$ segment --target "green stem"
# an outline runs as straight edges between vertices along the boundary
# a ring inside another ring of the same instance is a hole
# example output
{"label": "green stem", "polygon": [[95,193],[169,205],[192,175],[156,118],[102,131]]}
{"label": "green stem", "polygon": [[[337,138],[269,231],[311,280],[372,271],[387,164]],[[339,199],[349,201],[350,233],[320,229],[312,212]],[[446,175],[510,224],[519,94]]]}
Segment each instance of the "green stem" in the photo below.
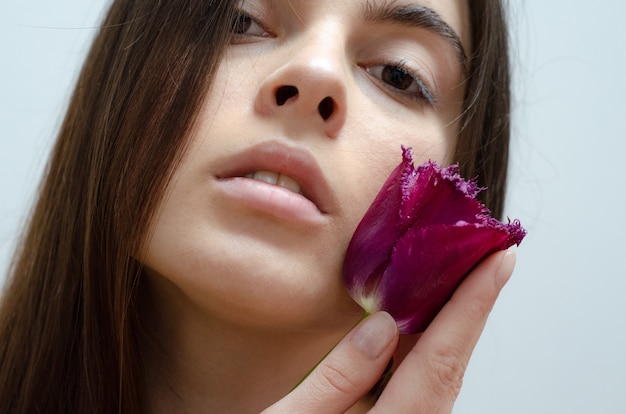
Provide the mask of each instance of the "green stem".
{"label": "green stem", "polygon": [[[301,378],[299,382],[293,387],[291,391],[295,389],[314,371],[320,364],[332,351],[337,345],[347,334],[347,332],[337,343],[305,374],[303,378]],[[352,327],[348,332],[348,333],[354,329],[357,325],[367,317],[371,314],[370,313],[366,311],[365,311],[363,315],[361,317]]]}

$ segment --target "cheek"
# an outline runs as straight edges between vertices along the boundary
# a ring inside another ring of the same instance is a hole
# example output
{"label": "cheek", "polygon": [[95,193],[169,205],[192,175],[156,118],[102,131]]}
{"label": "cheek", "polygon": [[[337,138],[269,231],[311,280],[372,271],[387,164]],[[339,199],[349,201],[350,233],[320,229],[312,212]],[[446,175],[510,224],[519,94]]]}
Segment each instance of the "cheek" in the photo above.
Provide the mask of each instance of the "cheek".
{"label": "cheek", "polygon": [[[421,107],[417,106],[408,106],[390,99],[381,99],[378,91],[366,91],[352,99],[353,107],[346,128],[348,137],[360,151],[377,152],[376,156],[369,158],[381,164],[369,164],[373,173],[380,167],[389,171],[401,161],[401,146],[412,148],[416,164],[430,160],[445,164],[451,160],[458,135],[458,120],[462,105],[456,103],[456,97],[446,96],[446,102],[442,103],[442,108],[438,111],[425,104]],[[391,153],[392,161],[387,160]]]}
{"label": "cheek", "polygon": [[[449,164],[453,158],[453,153],[457,138],[458,123],[443,120],[442,117],[430,116],[418,116],[414,113],[406,114],[399,110],[396,115],[382,114],[363,104],[348,120],[345,131],[344,142],[338,143],[342,159],[334,162],[334,168],[341,179],[342,197],[342,203],[346,209],[345,213],[352,232],[378,193],[391,172],[402,160],[401,146],[412,148],[416,166],[430,160],[443,164]],[[367,114],[378,113],[373,117]]]}
{"label": "cheek", "polygon": [[252,107],[252,100],[258,80],[254,78],[254,71],[250,70],[250,66],[235,63],[235,59],[227,57],[222,61],[213,81],[212,85],[204,101],[200,114],[205,117],[205,125],[212,124],[211,120],[220,120],[219,124],[226,124],[230,121],[236,122],[241,120],[242,114]]}

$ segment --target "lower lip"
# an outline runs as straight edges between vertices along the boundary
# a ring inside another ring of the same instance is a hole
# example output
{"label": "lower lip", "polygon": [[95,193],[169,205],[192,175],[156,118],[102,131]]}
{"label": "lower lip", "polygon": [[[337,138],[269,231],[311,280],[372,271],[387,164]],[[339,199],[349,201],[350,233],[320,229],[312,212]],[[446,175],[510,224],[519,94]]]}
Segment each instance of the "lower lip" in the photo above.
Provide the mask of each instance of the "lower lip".
{"label": "lower lip", "polygon": [[232,178],[218,180],[218,186],[225,195],[239,205],[279,219],[294,222],[313,224],[321,223],[324,218],[322,213],[313,202],[301,195],[281,187],[245,177],[234,177]]}

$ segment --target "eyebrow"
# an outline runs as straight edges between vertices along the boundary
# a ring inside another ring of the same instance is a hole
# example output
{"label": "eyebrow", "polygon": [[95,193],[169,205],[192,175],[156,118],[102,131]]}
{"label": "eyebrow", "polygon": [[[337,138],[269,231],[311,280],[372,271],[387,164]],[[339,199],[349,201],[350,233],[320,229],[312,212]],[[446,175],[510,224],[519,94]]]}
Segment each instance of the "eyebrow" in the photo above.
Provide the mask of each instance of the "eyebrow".
{"label": "eyebrow", "polygon": [[363,15],[366,21],[373,23],[390,23],[410,27],[423,28],[438,35],[450,44],[456,52],[457,58],[464,74],[468,74],[468,58],[459,35],[455,31],[436,11],[428,7],[419,5],[404,5],[398,6],[393,4],[394,2],[386,2],[382,4],[377,4],[369,0],[364,3]]}

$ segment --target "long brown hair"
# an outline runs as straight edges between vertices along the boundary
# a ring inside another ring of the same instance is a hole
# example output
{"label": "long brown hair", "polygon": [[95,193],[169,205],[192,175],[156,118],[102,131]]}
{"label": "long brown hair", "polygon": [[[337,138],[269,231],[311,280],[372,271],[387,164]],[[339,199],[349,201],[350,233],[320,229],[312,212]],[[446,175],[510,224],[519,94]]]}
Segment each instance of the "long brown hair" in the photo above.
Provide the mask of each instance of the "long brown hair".
{"label": "long brown hair", "polygon": [[[140,323],[134,303],[142,268],[129,255],[142,249],[149,223],[170,176],[181,155],[201,101],[207,91],[228,40],[236,1],[225,0],[129,1],[114,1],[86,59],[39,191],[39,197],[11,268],[0,307],[0,411],[15,413],[40,412],[142,412],[142,361],[137,334]],[[478,175],[491,190],[485,193],[488,206],[499,216],[502,207],[507,164],[509,91],[505,24],[498,1],[472,1],[474,51],[457,156],[466,175]]]}
{"label": "long brown hair", "polygon": [[469,0],[470,5],[473,51],[470,61],[470,67],[460,131],[456,149],[455,159],[459,162],[462,175],[469,178],[477,177],[479,185],[489,189],[478,195],[495,217],[501,217],[504,208],[509,152],[510,130],[510,74],[508,48],[508,36],[505,10],[499,0]]}
{"label": "long brown hair", "polygon": [[141,356],[136,346],[133,296],[140,272],[139,266],[128,255],[138,251],[149,221],[194,119],[195,112],[208,87],[207,76],[215,71],[229,32],[233,14],[231,1],[184,0],[170,1],[139,0],[114,2],[86,60],[51,157],[34,212],[10,274],[0,313],[0,412],[15,413],[38,412],[140,412],[140,372]]}

